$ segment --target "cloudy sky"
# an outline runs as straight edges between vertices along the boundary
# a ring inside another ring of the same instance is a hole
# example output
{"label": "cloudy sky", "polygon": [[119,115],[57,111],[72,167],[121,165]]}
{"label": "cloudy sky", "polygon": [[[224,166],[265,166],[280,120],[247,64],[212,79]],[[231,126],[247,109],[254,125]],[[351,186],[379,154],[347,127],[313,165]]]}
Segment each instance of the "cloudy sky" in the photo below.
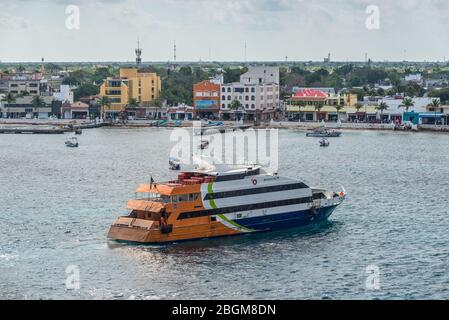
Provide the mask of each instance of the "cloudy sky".
{"label": "cloudy sky", "polygon": [[[177,44],[179,61],[217,60],[232,61],[245,59],[245,41],[247,44],[247,60],[284,60],[287,55],[289,60],[320,60],[330,52],[334,61],[364,60],[365,52],[376,61],[389,60],[442,61],[446,55],[449,60],[449,0],[443,0],[111,0],[0,0],[0,61],[38,61],[43,57],[48,61],[130,61],[134,59],[134,50],[138,37],[143,47],[143,61],[166,61],[173,58],[173,43]],[[70,4],[79,7],[79,29],[73,28],[76,18],[65,11]],[[376,12],[366,9],[374,4],[379,10],[379,28],[375,27]],[[68,21],[70,28],[65,27]]]}

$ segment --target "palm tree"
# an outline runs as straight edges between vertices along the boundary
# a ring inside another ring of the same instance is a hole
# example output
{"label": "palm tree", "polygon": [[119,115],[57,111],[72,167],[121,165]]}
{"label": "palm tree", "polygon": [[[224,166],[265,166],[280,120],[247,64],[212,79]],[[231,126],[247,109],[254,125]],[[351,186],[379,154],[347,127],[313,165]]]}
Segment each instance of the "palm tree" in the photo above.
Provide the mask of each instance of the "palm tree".
{"label": "palm tree", "polygon": [[430,105],[428,105],[434,109],[435,116],[434,121],[435,121],[435,125],[437,124],[436,115],[437,113],[437,109],[440,108],[441,104],[439,99],[433,99]]}
{"label": "palm tree", "polygon": [[304,101],[300,101],[298,102],[299,110],[299,119],[301,122],[301,109],[306,106],[306,102]]}
{"label": "palm tree", "polygon": [[38,95],[37,95],[33,97],[31,102],[34,108],[37,109],[38,117],[39,119],[40,107],[41,107],[45,106],[45,102],[44,102],[43,98]]}
{"label": "palm tree", "polygon": [[317,114],[317,120],[319,121],[321,120],[319,116],[320,111],[324,106],[323,104],[319,103],[315,105],[315,110]]}
{"label": "palm tree", "polygon": [[408,112],[410,108],[414,106],[414,102],[412,98],[408,97],[407,97],[402,101],[402,105],[401,103],[400,107],[404,107],[406,110],[406,112]]}
{"label": "palm tree", "polygon": [[101,96],[99,103],[101,107],[101,113],[103,120],[105,117],[105,107],[109,108],[111,104],[109,98],[106,96]]}
{"label": "palm tree", "polygon": [[[354,106],[356,110],[357,115],[363,107],[363,104],[358,102],[358,104],[357,102],[355,106]],[[365,123],[366,121],[366,113],[365,115]],[[358,114],[357,116],[357,121],[358,119]]]}
{"label": "palm tree", "polygon": [[[11,93],[10,92],[8,93],[3,97],[1,101],[4,102],[6,102],[7,105],[14,103],[16,100],[15,96]],[[8,111],[7,114],[8,116]]]}
{"label": "palm tree", "polygon": [[158,99],[153,100],[152,104],[156,109],[155,118],[159,118],[158,114],[159,108],[162,108],[163,104],[161,98],[156,98]]}
{"label": "palm tree", "polygon": [[340,112],[344,107],[341,105],[337,105],[338,106],[335,106],[336,111],[337,109],[337,123],[340,119]]}
{"label": "palm tree", "polygon": [[376,108],[376,109],[381,111],[381,119],[383,122],[383,112],[389,108],[388,104],[385,102],[381,102]]}

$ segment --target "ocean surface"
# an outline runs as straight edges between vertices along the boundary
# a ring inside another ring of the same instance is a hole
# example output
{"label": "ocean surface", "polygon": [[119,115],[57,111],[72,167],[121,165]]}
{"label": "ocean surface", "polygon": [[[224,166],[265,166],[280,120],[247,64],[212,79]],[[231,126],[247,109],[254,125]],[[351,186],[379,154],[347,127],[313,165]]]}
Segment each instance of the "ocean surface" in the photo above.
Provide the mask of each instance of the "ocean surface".
{"label": "ocean surface", "polygon": [[[100,129],[84,130],[78,150],[64,147],[65,136],[59,135],[0,135],[0,298],[5,299],[449,299],[449,136],[430,133],[408,133],[348,131],[340,138],[331,140],[330,148],[319,148],[317,138],[306,138],[303,131],[283,131],[279,133],[280,174],[300,179],[311,185],[337,189],[343,184],[349,196],[345,203],[334,212],[328,224],[314,230],[298,230],[211,240],[204,240],[164,246],[127,245],[106,241],[108,227],[124,210],[127,200],[134,197],[134,191],[138,184],[148,182],[151,175],[157,180],[167,180],[175,174],[167,169],[168,156],[173,143],[169,141],[170,129]],[[65,286],[73,270],[79,270],[79,289]],[[371,270],[378,270],[379,277],[372,283]]]}

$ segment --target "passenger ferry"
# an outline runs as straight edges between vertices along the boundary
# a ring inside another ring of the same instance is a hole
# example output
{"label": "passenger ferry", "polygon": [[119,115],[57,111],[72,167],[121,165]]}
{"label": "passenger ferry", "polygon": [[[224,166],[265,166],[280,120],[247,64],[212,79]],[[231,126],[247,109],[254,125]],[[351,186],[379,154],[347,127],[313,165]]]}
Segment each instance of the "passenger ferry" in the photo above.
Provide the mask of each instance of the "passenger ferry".
{"label": "passenger ferry", "polygon": [[335,192],[311,188],[304,183],[293,179],[267,173],[259,166],[245,166],[224,171],[210,170],[195,170],[179,174],[178,179],[164,183],[152,183],[140,186],[136,192],[137,198],[129,201],[127,207],[130,211],[129,216],[119,217],[110,228],[107,238],[114,240],[156,244],[263,232],[307,226],[325,221],[345,199],[345,191]]}

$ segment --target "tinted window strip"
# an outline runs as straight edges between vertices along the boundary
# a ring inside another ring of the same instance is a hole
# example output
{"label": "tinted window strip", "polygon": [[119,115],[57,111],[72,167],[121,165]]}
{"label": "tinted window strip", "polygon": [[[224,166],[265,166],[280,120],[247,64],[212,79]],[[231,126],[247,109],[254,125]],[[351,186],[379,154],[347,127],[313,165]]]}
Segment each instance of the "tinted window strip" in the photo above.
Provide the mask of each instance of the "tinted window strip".
{"label": "tinted window strip", "polygon": [[219,199],[234,197],[266,193],[284,191],[300,189],[305,189],[309,187],[303,183],[297,183],[295,184],[281,185],[257,188],[241,190],[236,190],[224,192],[219,192],[211,194],[207,194],[204,198],[204,200],[208,200]]}
{"label": "tinted window strip", "polygon": [[223,214],[261,209],[271,208],[284,206],[291,205],[308,203],[312,202],[312,197],[303,197],[305,198],[300,198],[260,203],[244,205],[222,208],[207,210],[198,211],[181,213],[178,218],[178,220],[208,216]]}

